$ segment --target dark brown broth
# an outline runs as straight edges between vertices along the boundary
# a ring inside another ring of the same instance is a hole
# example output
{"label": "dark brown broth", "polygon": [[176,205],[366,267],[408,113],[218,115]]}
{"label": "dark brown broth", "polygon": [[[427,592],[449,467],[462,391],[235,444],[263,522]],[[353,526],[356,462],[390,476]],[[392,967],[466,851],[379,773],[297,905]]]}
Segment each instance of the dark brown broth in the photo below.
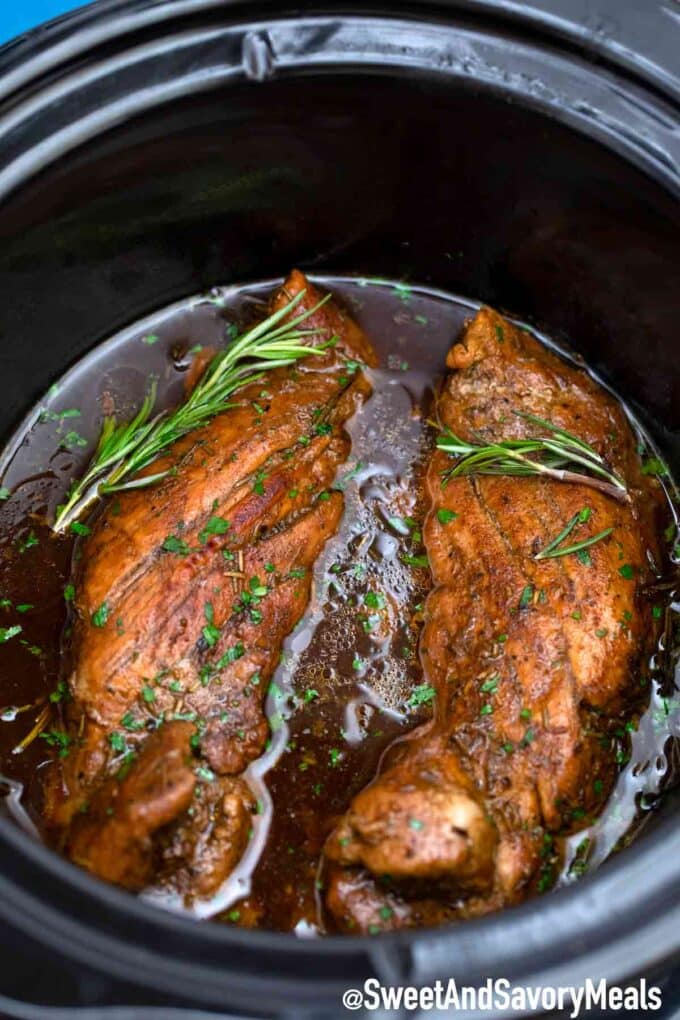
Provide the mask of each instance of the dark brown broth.
{"label": "dark brown broth", "polygon": [[[381,365],[372,375],[374,393],[361,413],[348,424],[353,450],[337,481],[345,490],[346,510],[340,531],[329,541],[315,569],[314,597],[300,624],[286,642],[283,660],[271,684],[267,704],[272,733],[269,749],[247,772],[261,806],[248,852],[217,900],[195,906],[195,913],[232,922],[311,933],[319,923],[317,877],[320,850],[335,818],[345,810],[352,796],[374,776],[385,748],[429,716],[429,704],[418,704],[418,685],[422,683],[416,652],[420,606],[428,589],[428,570],[406,563],[402,557],[424,555],[420,534],[424,458],[432,440],[426,416],[449,346],[475,305],[439,292],[378,281],[332,278],[321,281],[344,300],[374,342]],[[48,525],[71,480],[87,465],[104,411],[129,418],[146,393],[151,375],[158,380],[159,405],[171,405],[180,399],[186,372],[197,345],[221,347],[232,331],[261,314],[271,281],[242,287],[220,289],[164,310],[97,347],[65,376],[18,431],[7,452],[2,483],[12,496],[0,504],[0,586],[2,627],[21,626],[21,633],[0,644],[1,770],[6,778],[23,784],[25,816],[40,826],[41,770],[53,752],[39,736],[20,755],[11,752],[30,729],[58,682],[61,634],[68,614],[64,597],[73,551],[72,538],[54,538]],[[590,828],[565,841],[564,883],[582,870],[583,840],[589,837],[589,860],[598,864],[630,830],[658,794],[668,769],[664,750],[671,734],[680,735],[679,701],[670,694],[670,659],[666,654],[649,670],[650,706],[633,737],[631,757],[602,816]],[[161,889],[148,895],[168,907],[176,906]],[[679,609],[668,592],[656,599],[674,613]],[[372,613],[367,597],[385,601],[385,611]],[[79,416],[54,417],[74,409]]]}

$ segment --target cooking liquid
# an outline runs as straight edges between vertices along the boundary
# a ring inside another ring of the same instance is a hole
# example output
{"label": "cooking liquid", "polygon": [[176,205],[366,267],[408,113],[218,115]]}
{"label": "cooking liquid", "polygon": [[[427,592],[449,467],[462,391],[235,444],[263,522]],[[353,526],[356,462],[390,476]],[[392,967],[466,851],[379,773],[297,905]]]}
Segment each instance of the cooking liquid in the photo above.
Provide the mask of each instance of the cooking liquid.
{"label": "cooking liquid", "polygon": [[[245,774],[260,804],[250,844],[238,867],[216,897],[188,908],[198,916],[312,935],[323,925],[318,863],[325,838],[354,795],[375,775],[385,748],[429,717],[432,706],[417,691],[423,680],[417,656],[421,609],[430,584],[429,571],[417,562],[422,555],[423,471],[434,437],[427,420],[448,348],[477,305],[441,292],[379,280],[320,278],[348,307],[374,343],[380,367],[370,372],[374,393],[347,427],[353,447],[335,482],[345,494],[345,512],[339,532],[329,540],[315,567],[312,600],[290,637],[266,698],[271,737],[267,750]],[[22,751],[21,742],[35,726],[48,733],[59,676],[60,647],[68,610],[64,597],[73,555],[74,537],[55,537],[48,526],[73,477],[80,476],[90,459],[104,413],[131,418],[155,377],[160,407],[181,401],[186,373],[199,346],[220,348],[246,324],[263,316],[273,281],[219,289],[163,310],[95,348],[61,379],[18,431],[5,453],[0,510],[0,628],[0,705],[0,787],[6,811],[34,837],[40,833],[41,778],[54,750],[38,735]],[[631,755],[601,816],[575,835],[559,841],[563,864],[557,883],[568,883],[601,861],[643,823],[669,774],[669,737],[680,737],[680,700],[674,690],[672,645],[680,604],[669,587],[653,599],[666,604],[667,624],[660,648],[643,679],[648,683],[649,705],[634,732],[621,734],[622,755]],[[171,909],[187,909],[160,887],[144,895]]]}

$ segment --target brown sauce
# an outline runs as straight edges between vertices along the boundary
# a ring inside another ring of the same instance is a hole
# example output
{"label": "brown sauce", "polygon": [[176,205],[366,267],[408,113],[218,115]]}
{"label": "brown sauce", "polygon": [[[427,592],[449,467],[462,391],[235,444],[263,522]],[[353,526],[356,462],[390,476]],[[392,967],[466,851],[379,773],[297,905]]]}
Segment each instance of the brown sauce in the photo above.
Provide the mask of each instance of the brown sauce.
{"label": "brown sauce", "polygon": [[[343,299],[372,340],[381,363],[372,374],[373,396],[348,426],[353,449],[337,480],[346,497],[344,521],[316,564],[313,599],[299,625],[286,641],[283,658],[266,695],[271,737],[267,751],[246,773],[260,804],[250,845],[239,866],[217,898],[193,911],[223,921],[313,934],[321,924],[319,857],[327,833],[353,797],[375,774],[385,749],[431,715],[417,658],[421,606],[430,584],[421,540],[423,467],[432,439],[428,413],[450,343],[476,305],[440,292],[382,281],[327,277],[320,281]],[[100,345],[68,372],[19,428],[4,455],[0,509],[0,738],[1,803],[20,825],[40,827],[42,770],[56,749],[39,735],[16,754],[37,721],[39,732],[49,733],[50,694],[57,688],[73,539],[54,537],[48,526],[72,479],[87,465],[104,412],[130,417],[146,393],[150,376],[157,378],[160,405],[178,403],[194,353],[200,347],[221,347],[239,326],[259,315],[273,283],[227,288],[172,306]],[[650,595],[667,620],[660,649],[640,682],[649,690],[648,708],[622,737],[621,774],[602,816],[563,843],[563,868],[557,883],[567,883],[597,864],[638,830],[671,775],[669,739],[680,736],[680,699],[673,695],[672,668],[680,602],[669,585]],[[146,894],[171,909],[176,907],[161,889]],[[641,447],[653,458],[654,443],[640,432]]]}

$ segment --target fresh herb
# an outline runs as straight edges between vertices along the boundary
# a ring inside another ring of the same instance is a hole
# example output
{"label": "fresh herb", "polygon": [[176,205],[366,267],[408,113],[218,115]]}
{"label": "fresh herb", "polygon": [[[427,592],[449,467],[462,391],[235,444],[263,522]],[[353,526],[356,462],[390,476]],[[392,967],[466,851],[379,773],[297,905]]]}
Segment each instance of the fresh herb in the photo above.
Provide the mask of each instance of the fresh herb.
{"label": "fresh herb", "polygon": [[631,564],[625,562],[619,569],[619,573],[621,577],[627,580],[631,580],[634,579],[634,569]]}
{"label": "fresh herb", "polygon": [[372,609],[380,610],[385,608],[386,604],[386,598],[380,593],[369,591],[364,596],[364,601],[365,605]]}
{"label": "fresh herb", "polygon": [[[234,662],[245,655],[245,649],[242,643],[240,642],[227,650],[215,664],[215,668],[219,670],[223,669],[225,666]],[[255,682],[254,679],[250,682]]]}
{"label": "fresh herb", "polygon": [[19,625],[15,625],[8,628],[0,628],[0,643],[5,643],[22,632],[22,627]]}
{"label": "fresh herb", "polygon": [[[88,526],[81,523],[77,521],[72,521],[70,524],[70,528],[71,532],[79,536],[85,536],[89,535],[91,530]],[[65,530],[62,527],[61,531]]]}
{"label": "fresh herb", "polygon": [[[604,492],[619,500],[628,499],[624,481],[605,466],[602,458],[589,444],[570,433],[539,417],[521,412],[514,413],[522,419],[548,430],[549,435],[537,438],[501,440],[495,443],[484,445],[465,442],[448,429],[437,441],[437,447],[452,456],[458,458],[458,462],[444,475],[444,484],[453,478],[465,475],[486,474],[512,476],[545,476],[559,481],[583,484]],[[589,474],[573,471],[575,467],[584,468]]]}
{"label": "fresh herb", "polygon": [[209,602],[204,605],[204,612],[206,623],[202,630],[203,637],[208,647],[214,647],[218,640],[221,634],[221,629],[214,624],[214,612],[212,603]]}
{"label": "fresh herb", "polygon": [[[580,553],[611,535],[614,529],[610,527],[580,542],[567,546],[557,546],[571,529],[568,525],[569,531],[567,529],[534,558],[539,560],[564,556],[571,554],[580,554]],[[578,523],[579,515],[576,515],[572,520]],[[581,562],[586,562],[590,565],[590,556],[589,553],[587,561],[581,560]]]}
{"label": "fresh herb", "polygon": [[45,741],[50,746],[58,749],[58,756],[63,759],[68,755],[72,739],[66,732],[54,729],[53,730],[40,732],[39,737]]}
{"label": "fresh herb", "polygon": [[94,500],[105,494],[126,489],[147,487],[167,476],[169,469],[140,476],[140,472],[180,438],[196,429],[230,406],[229,399],[238,389],[262,377],[267,370],[291,365],[300,359],[318,353],[332,345],[333,339],[314,344],[309,342],[320,335],[319,329],[299,328],[328,298],[286,322],[280,322],[305,298],[303,290],[286,305],[238,338],[225,350],[215,357],[186,401],[173,411],[153,413],[156,391],[153,384],[135,417],[129,422],[118,423],[113,415],[105,419],[94,457],[84,476],[73,485],[66,503],[59,509],[53,528],[57,532],[64,532]]}
{"label": "fresh herb", "polygon": [[62,439],[60,445],[64,448],[69,450],[87,446],[87,440],[76,431],[71,429]]}
{"label": "fresh herb", "polygon": [[428,557],[425,555],[420,555],[402,554],[400,558],[404,564],[415,567],[423,568],[427,568],[429,565]]}
{"label": "fresh herb", "polygon": [[211,516],[204,527],[199,533],[199,539],[202,544],[206,543],[211,535],[223,535],[230,529],[230,522],[219,516]]}
{"label": "fresh herb", "polygon": [[124,735],[117,731],[113,731],[108,736],[109,743],[112,749],[113,750],[118,753],[123,753],[127,751],[127,744]]}
{"label": "fresh herb", "polygon": [[120,724],[127,730],[131,732],[142,730],[145,725],[143,721],[135,718],[132,712],[128,711],[120,720]]}
{"label": "fresh herb", "polygon": [[110,610],[108,604],[104,602],[91,614],[91,621],[92,625],[99,628],[104,627],[109,617]]}
{"label": "fresh herb", "polygon": [[436,689],[425,683],[415,687],[412,692],[407,702],[408,708],[415,708],[432,703],[436,695]]}
{"label": "fresh herb", "polygon": [[165,539],[161,547],[162,551],[173,554],[184,556],[188,555],[191,550],[187,543],[176,535],[170,534]]}
{"label": "fresh herb", "polygon": [[70,699],[70,693],[67,682],[63,679],[58,681],[56,688],[50,693],[49,698],[50,702],[54,704]]}
{"label": "fresh herb", "polygon": [[531,605],[534,594],[534,589],[532,585],[526,585],[521,594],[519,602],[519,610],[524,609]]}
{"label": "fresh herb", "polygon": [[28,549],[38,545],[39,541],[33,530],[32,529],[26,539],[19,543],[19,552],[23,554]]}
{"label": "fresh herb", "polygon": [[455,520],[459,516],[458,513],[448,509],[441,508],[437,510],[437,517],[439,522],[443,525],[445,525]]}
{"label": "fresh herb", "polygon": [[[589,508],[584,508],[583,510],[574,515],[562,531],[540,552],[535,557],[536,560],[548,558],[553,552],[570,534],[577,525],[587,520],[590,515]],[[587,509],[589,514],[584,516]],[[562,553],[557,554],[562,556]]]}
{"label": "fresh herb", "polygon": [[668,473],[668,469],[665,463],[658,457],[648,457],[643,460],[641,470],[643,475],[654,475],[660,477],[665,477]]}
{"label": "fresh herb", "polygon": [[0,501],[5,501],[10,498],[11,492],[8,487],[2,486],[0,489]]}

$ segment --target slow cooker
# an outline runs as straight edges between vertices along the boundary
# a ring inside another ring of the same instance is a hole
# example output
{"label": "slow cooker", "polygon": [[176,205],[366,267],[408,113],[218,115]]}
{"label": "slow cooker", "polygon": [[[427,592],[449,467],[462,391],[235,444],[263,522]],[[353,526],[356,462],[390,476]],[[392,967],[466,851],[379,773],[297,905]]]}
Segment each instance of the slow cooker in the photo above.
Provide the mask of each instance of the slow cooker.
{"label": "slow cooker", "polygon": [[[437,2],[242,2],[231,0],[101,0],[7,45],[0,53],[0,323],[3,397],[0,424],[4,435],[67,365],[112,332],[172,300],[222,284],[279,275],[290,266],[416,280],[508,309],[570,341],[648,424],[669,462],[680,471],[680,374],[678,370],[680,137],[678,133],[680,13],[676,0],[534,0],[441,0]],[[664,990],[663,1017],[680,1016],[680,834],[677,791],[669,789],[637,840],[579,883],[500,914],[449,928],[369,937],[312,939],[198,923],[154,908],[91,878],[0,818],[0,1010],[9,1018],[340,1017],[342,991],[376,975],[384,984],[427,984],[452,977],[469,986],[498,975],[523,985],[578,985],[588,977],[624,984],[643,975]]]}

